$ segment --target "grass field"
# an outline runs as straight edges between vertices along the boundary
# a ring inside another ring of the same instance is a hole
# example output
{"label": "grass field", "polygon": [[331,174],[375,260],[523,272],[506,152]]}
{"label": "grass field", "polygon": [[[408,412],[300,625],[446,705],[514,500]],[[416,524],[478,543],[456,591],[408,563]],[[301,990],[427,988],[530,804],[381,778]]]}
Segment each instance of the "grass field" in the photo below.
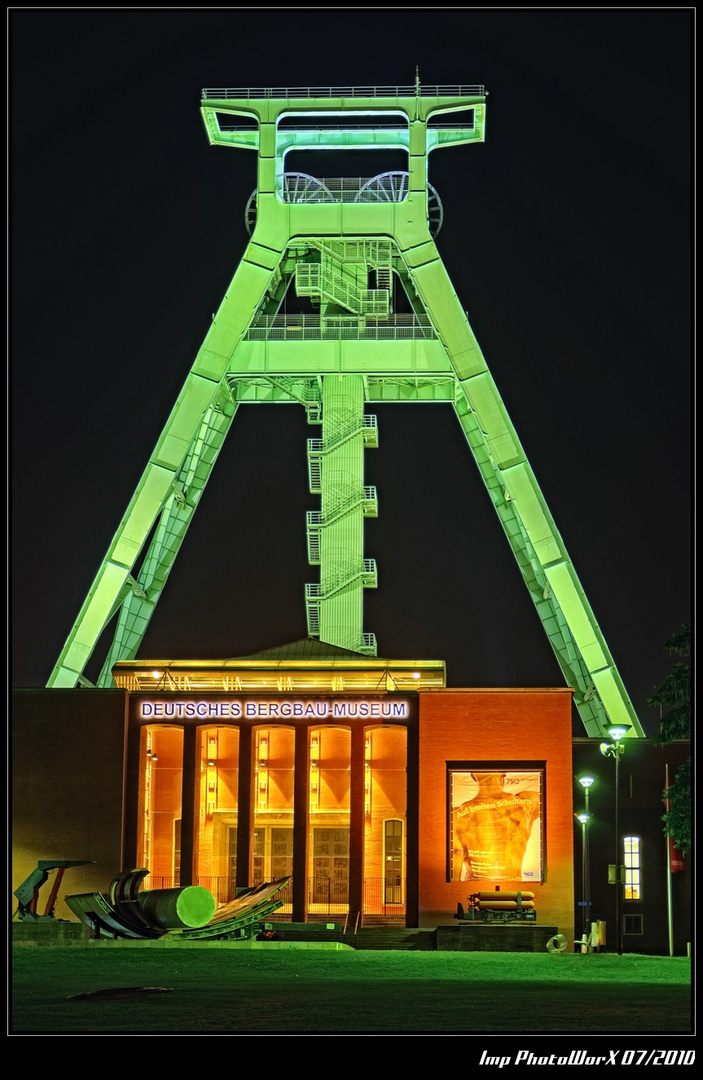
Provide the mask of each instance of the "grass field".
{"label": "grass field", "polygon": [[[273,946],[257,951],[210,946],[193,949],[42,947],[17,946],[13,949],[10,1033],[121,1034],[398,1034],[499,1033],[526,1034],[691,1033],[690,961],[685,958],[609,955],[371,951],[301,951]],[[71,998],[77,994],[112,988],[166,987],[168,992],[128,995],[117,998]]]}

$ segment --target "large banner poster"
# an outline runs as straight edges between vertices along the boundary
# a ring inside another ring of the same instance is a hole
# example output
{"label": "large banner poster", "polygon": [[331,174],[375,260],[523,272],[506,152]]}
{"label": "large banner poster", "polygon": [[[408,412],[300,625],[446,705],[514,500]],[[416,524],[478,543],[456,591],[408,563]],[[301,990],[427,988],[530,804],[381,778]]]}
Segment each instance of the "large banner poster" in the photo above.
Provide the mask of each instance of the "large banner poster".
{"label": "large banner poster", "polygon": [[506,768],[506,770],[476,771],[450,770],[450,860],[452,880],[523,881],[538,882],[542,881],[542,856],[541,833],[543,784],[541,771]]}

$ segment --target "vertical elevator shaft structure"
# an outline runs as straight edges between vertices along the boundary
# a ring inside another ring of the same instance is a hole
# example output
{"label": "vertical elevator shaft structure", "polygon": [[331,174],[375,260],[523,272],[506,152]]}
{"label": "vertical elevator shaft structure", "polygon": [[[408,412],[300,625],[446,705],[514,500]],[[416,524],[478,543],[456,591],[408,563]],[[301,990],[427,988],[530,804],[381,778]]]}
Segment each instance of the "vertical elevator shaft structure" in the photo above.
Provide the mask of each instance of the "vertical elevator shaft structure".
{"label": "vertical elevator shaft structure", "polygon": [[[376,490],[364,484],[364,454],[378,442],[375,417],[365,409],[374,403],[439,402],[452,405],[566,681],[575,691],[574,700],[589,736],[602,736],[608,723],[624,723],[638,737],[644,733],[438,251],[436,239],[443,222],[441,199],[428,180],[429,155],[436,149],[485,141],[486,94],[482,85],[402,87],[209,88],[202,91],[201,111],[210,144],[257,153],[257,185],[244,211],[251,239],[50,677],[48,686],[90,685],[84,672],[97,646],[109,641],[97,686],[111,686],[113,663],[134,658],[239,405],[298,402],[322,435],[308,440],[310,490],[320,496],[320,509],[307,513],[308,561],[319,568],[319,580],[306,586],[307,633],[333,645],[375,656],[376,638],[363,628],[363,590],[378,586],[376,564],[364,551],[364,519],[378,513]],[[289,167],[292,152],[313,161],[332,151],[336,162],[349,150],[402,153],[406,167],[365,176],[318,176]]]}
{"label": "vertical elevator shaft structure", "polygon": [[376,566],[374,560],[364,558],[364,516],[375,515],[377,504],[375,489],[364,486],[364,451],[368,445],[375,445],[367,436],[376,434],[376,424],[367,426],[366,421],[376,417],[366,417],[363,379],[360,375],[325,376],[322,391],[322,439],[309,439],[308,448],[311,491],[321,495],[320,511],[308,512],[308,554],[311,565],[320,565],[320,581],[306,586],[306,603],[309,635],[352,651],[375,655],[375,636],[363,632],[363,588],[376,586]]}

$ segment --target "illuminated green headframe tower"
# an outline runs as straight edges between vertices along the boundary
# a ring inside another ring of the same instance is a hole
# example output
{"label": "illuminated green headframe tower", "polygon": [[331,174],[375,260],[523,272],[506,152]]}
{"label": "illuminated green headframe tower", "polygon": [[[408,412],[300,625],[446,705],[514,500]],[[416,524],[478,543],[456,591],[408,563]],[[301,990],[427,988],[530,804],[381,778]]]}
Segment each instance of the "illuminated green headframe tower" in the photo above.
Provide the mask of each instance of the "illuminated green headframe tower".
{"label": "illuminated green headframe tower", "polygon": [[[83,671],[105,629],[111,642],[97,685],[110,687],[113,663],[134,658],[238,406],[250,402],[299,402],[312,424],[322,424],[321,437],[308,440],[310,488],[321,496],[319,510],[307,514],[309,562],[320,567],[319,580],[305,588],[309,635],[343,648],[375,656],[375,637],[363,630],[363,590],[376,585],[376,565],[364,552],[363,521],[377,512],[376,489],[364,484],[363,453],[377,442],[376,418],[364,411],[368,402],[451,401],[489,494],[589,735],[602,736],[606,723],[624,723],[637,736],[644,734],[434,242],[443,220],[440,200],[427,178],[430,151],[484,140],[486,96],[482,86],[421,86],[406,87],[243,89],[204,89],[201,112],[211,144],[257,152],[259,180],[245,211],[251,239],[47,685],[55,688],[88,684]],[[291,151],[350,150],[403,151],[408,168],[367,177],[323,178],[285,168]],[[284,299],[291,289],[310,312],[286,316]]]}

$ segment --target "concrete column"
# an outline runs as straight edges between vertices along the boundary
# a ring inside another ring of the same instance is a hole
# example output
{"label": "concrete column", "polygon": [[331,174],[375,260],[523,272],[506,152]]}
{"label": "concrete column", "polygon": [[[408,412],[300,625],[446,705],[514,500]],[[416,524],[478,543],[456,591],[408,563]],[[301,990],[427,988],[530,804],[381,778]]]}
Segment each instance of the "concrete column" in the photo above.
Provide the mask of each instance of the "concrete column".
{"label": "concrete column", "polygon": [[196,871],[195,854],[197,850],[198,839],[196,831],[198,826],[195,814],[197,783],[197,742],[198,730],[195,725],[184,726],[182,774],[181,819],[180,886],[194,885]]}
{"label": "concrete column", "polygon": [[252,786],[253,781],[252,758],[252,727],[248,724],[242,724],[240,728],[239,755],[238,819],[237,838],[236,886],[238,889],[250,887],[252,871],[253,808],[254,793]]}
{"label": "concrete column", "polygon": [[365,762],[365,733],[363,725],[359,724],[351,729],[350,794],[350,854],[349,877],[349,914],[354,917],[357,912],[361,913],[363,922],[364,859],[365,811],[364,768]]}
{"label": "concrete column", "polygon": [[307,857],[308,843],[309,795],[309,728],[304,724],[297,724],[295,730],[294,822],[293,841],[293,869],[292,922],[305,922],[307,918],[308,878],[308,862]]}

